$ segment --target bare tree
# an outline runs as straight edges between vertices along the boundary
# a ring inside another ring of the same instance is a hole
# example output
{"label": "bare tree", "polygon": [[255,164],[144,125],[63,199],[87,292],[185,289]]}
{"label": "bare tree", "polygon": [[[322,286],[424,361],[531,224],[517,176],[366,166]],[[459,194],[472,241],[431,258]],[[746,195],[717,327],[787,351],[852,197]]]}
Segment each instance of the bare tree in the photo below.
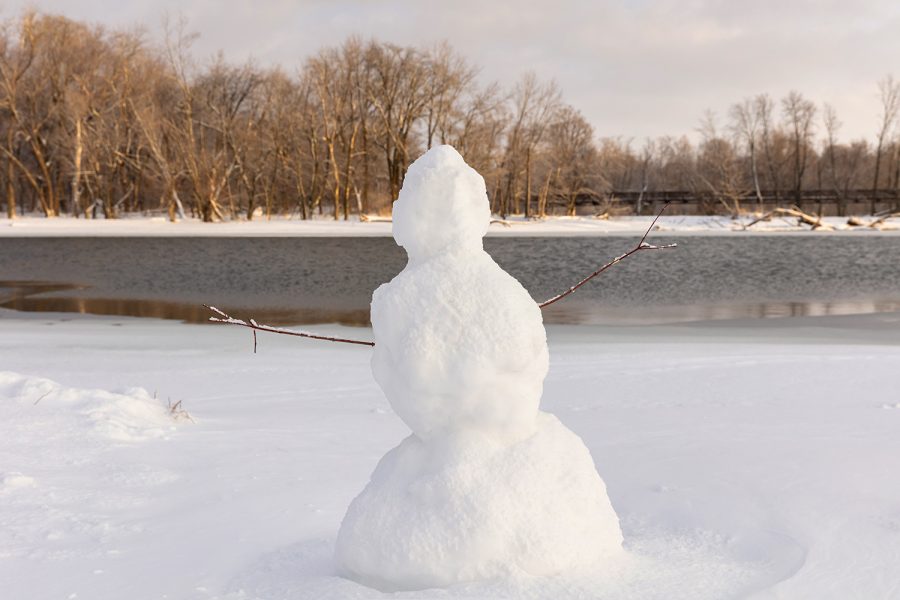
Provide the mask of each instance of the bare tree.
{"label": "bare tree", "polygon": [[769,188],[774,192],[776,202],[779,198],[781,189],[781,182],[778,155],[778,144],[779,132],[775,130],[773,118],[774,102],[767,94],[760,94],[754,98],[755,111],[761,127],[761,139],[766,162]]}
{"label": "bare tree", "polygon": [[804,98],[799,92],[792,91],[782,101],[782,114],[791,136],[793,172],[793,188],[795,204],[802,209],[802,194],[804,173],[809,164],[810,147],[813,134],[814,120],[816,108],[813,102]]}
{"label": "bare tree", "polygon": [[[19,91],[22,78],[34,62],[35,51],[32,37],[24,32],[18,44],[14,44],[13,39],[17,37],[16,24],[8,21],[0,32],[0,78],[2,78],[2,105],[6,144],[3,148],[5,163],[7,216],[12,219],[15,215],[16,203],[16,171],[20,169],[30,185],[39,193],[40,187],[35,179],[19,157],[18,144],[21,132],[18,126],[20,119],[17,115],[19,102]],[[25,14],[22,19],[22,29],[31,29],[33,15]],[[48,208],[42,205],[46,214]]]}
{"label": "bare tree", "polygon": [[826,133],[826,153],[829,169],[831,186],[834,191],[837,198],[837,211],[839,216],[844,216],[846,211],[846,198],[842,192],[838,183],[837,168],[836,146],[837,142],[837,133],[841,126],[841,123],[833,106],[827,103],[824,105],[823,122]]}
{"label": "bare tree", "polygon": [[577,200],[584,197],[600,197],[593,184],[596,178],[596,149],[593,143],[593,128],[577,110],[569,106],[564,106],[558,110],[548,131],[549,143],[547,151],[555,168],[553,186],[566,207],[566,214],[573,217],[576,213]]}
{"label": "bare tree", "polygon": [[762,116],[751,98],[747,98],[731,107],[732,128],[735,133],[745,144],[749,157],[751,176],[758,210],[762,209],[763,199],[759,181],[757,148],[757,144],[760,134]]}
{"label": "bare tree", "polygon": [[522,178],[525,178],[525,216],[531,216],[532,184],[532,166],[536,149],[541,141],[549,119],[560,103],[560,92],[555,82],[540,83],[534,73],[528,72],[515,86],[512,96],[512,120],[506,134],[506,150],[502,165],[505,179],[499,191],[500,197],[495,199],[496,211],[504,217],[510,212],[519,213],[520,187]]}
{"label": "bare tree", "polygon": [[879,97],[881,110],[879,127],[876,139],[877,139],[874,162],[874,172],[872,188],[871,212],[875,214],[877,198],[880,182],[880,170],[885,141],[895,122],[900,106],[900,82],[894,80],[893,75],[888,75],[878,83]]}
{"label": "bare tree", "polygon": [[[252,219],[256,206],[261,175],[268,156],[262,139],[258,136],[266,116],[266,100],[257,95],[264,77],[249,63],[239,67],[227,65],[220,55],[209,69],[193,83],[191,95],[197,100],[197,115],[193,117],[201,131],[196,142],[205,146],[195,151],[202,156],[206,156],[207,152],[214,153],[218,160],[220,170],[227,174],[234,172],[237,177],[237,185],[243,193],[247,219]],[[230,213],[235,214],[237,210],[229,193]],[[255,168],[251,163],[255,154],[262,154]],[[226,187],[228,176],[219,186]],[[218,202],[217,197],[213,202],[214,207]]]}
{"label": "bare tree", "polygon": [[[4,107],[10,120],[6,146],[4,152],[9,163],[15,166],[31,187],[45,216],[52,217],[59,215],[59,206],[49,164],[46,130],[56,115],[47,102],[48,94],[41,93],[41,76],[34,77],[34,72],[46,65],[46,54],[41,46],[45,43],[46,29],[43,18],[31,11],[23,15],[18,25],[18,45],[12,48],[5,44],[0,71],[4,88]],[[37,168],[34,172],[17,151],[16,142],[20,138],[24,141]],[[3,39],[8,40],[12,35],[6,34]],[[13,169],[7,169],[10,175]]]}
{"label": "bare tree", "polygon": [[370,102],[379,117],[380,134],[377,138],[384,154],[389,186],[389,195],[392,203],[397,198],[411,156],[412,134],[416,125],[422,116],[427,96],[423,91],[423,84],[427,77],[428,69],[417,50],[386,44],[377,44],[373,42],[366,49],[366,64],[372,75],[371,84],[368,88]]}
{"label": "bare tree", "polygon": [[698,152],[696,172],[697,176],[715,200],[722,204],[732,216],[739,216],[742,211],[741,200],[745,194],[739,165],[736,159],[735,146],[719,134],[716,117],[712,111],[707,111],[698,130],[701,136],[701,142]]}
{"label": "bare tree", "polygon": [[651,172],[655,169],[654,161],[656,153],[656,144],[654,140],[647,138],[643,146],[639,158],[638,168],[639,176],[638,187],[639,193],[635,206],[635,213],[639,215],[643,212],[643,207],[644,197],[651,184]]}
{"label": "bare tree", "polygon": [[428,70],[426,81],[424,112],[424,124],[425,148],[429,149],[436,143],[448,143],[456,127],[457,122],[462,116],[459,110],[465,97],[469,94],[478,72],[474,67],[470,66],[464,58],[456,53],[447,43],[443,42],[427,52],[424,56]]}

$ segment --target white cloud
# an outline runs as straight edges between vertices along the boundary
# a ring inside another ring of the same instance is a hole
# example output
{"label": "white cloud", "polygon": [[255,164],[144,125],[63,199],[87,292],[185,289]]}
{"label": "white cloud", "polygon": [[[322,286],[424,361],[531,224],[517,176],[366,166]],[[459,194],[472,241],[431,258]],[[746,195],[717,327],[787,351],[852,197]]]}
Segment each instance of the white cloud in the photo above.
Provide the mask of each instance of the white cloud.
{"label": "white cloud", "polygon": [[[46,0],[27,3],[42,10],[117,26],[141,23],[158,36],[163,13],[182,14],[202,36],[195,47],[198,56],[208,56],[221,49],[230,60],[241,61],[253,56],[260,63],[293,67],[322,45],[337,43],[353,33],[403,44],[430,44],[445,39],[482,69],[483,77],[510,83],[528,69],[559,82],[568,101],[580,109],[594,124],[599,135],[635,137],[691,133],[704,109],[711,108],[723,115],[731,103],[764,90],[777,97],[794,88],[818,102],[832,102],[844,124],[844,137],[871,136],[878,113],[875,82],[887,73],[900,71],[900,3],[889,0],[839,1],[756,0],[752,3],[717,0],[640,0],[629,2],[556,0],[549,2],[351,0],[261,0],[227,3],[214,0],[164,0],[150,4],[104,0]],[[7,2],[4,15],[16,14],[26,2]]]}

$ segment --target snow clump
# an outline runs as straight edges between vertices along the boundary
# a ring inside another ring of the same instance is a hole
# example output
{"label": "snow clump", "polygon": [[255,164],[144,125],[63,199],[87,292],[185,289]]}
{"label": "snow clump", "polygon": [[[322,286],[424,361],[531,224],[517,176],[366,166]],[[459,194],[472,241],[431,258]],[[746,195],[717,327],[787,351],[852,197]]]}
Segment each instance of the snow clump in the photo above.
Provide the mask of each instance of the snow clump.
{"label": "snow clump", "polygon": [[12,400],[17,404],[19,412],[27,412],[47,418],[68,415],[79,422],[78,428],[115,442],[136,442],[163,437],[173,429],[173,422],[165,405],[152,396],[144,388],[130,388],[119,393],[96,389],[83,389],[64,386],[48,379],[23,375],[7,371],[0,371],[0,400]]}

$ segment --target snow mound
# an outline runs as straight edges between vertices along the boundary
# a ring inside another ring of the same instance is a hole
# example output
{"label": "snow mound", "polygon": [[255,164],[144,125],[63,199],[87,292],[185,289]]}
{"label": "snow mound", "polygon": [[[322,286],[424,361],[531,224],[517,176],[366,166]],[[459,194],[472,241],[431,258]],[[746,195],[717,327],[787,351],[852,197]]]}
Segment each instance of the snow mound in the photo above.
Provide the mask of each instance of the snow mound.
{"label": "snow mound", "polygon": [[12,372],[0,372],[0,401],[9,400],[16,402],[22,410],[29,407],[35,413],[45,417],[50,413],[65,413],[80,417],[81,422],[96,435],[120,442],[136,442],[165,436],[172,428],[173,421],[166,406],[141,388],[132,388],[119,393],[104,390],[67,387],[47,379],[22,375]]}
{"label": "snow mound", "polygon": [[0,473],[0,491],[6,491],[16,489],[32,487],[36,484],[35,479],[19,472],[11,472],[9,473]]}
{"label": "snow mound", "polygon": [[540,413],[536,434],[513,445],[504,445],[485,435],[464,433],[442,439],[439,443],[425,443],[413,434],[382,459],[364,492],[352,502],[337,540],[336,556],[346,575],[379,589],[419,589],[521,574],[550,575],[577,568],[617,561],[622,555],[622,536],[604,485],[583,442],[550,414]]}

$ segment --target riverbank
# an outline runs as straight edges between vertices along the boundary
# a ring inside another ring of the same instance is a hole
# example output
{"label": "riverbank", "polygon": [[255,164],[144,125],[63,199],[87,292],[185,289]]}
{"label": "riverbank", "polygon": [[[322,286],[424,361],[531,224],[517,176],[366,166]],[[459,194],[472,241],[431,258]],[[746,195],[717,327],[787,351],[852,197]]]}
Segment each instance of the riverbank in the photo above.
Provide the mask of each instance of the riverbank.
{"label": "riverbank", "polygon": [[[900,483],[893,475],[900,450],[897,369],[900,359],[897,315],[792,319],[641,328],[549,327],[551,366],[542,404],[582,437],[594,458],[622,524],[631,560],[588,572],[548,578],[511,574],[508,580],[411,593],[382,594],[336,576],[331,558],[335,534],[348,503],[363,487],[380,456],[408,434],[370,377],[370,349],[261,334],[257,355],[249,332],[226,326],[182,324],[151,319],[107,318],[2,311],[0,322],[0,558],[0,578],[9,597],[117,599],[126,596],[244,600],[255,598],[660,598],[887,597],[900,586],[897,569]],[[317,326],[316,331],[368,337],[369,330]]]}
{"label": "riverbank", "polygon": [[[356,216],[346,221],[323,218],[309,220],[278,218],[205,223],[193,218],[172,223],[163,217],[129,217],[111,220],[99,219],[91,220],[62,217],[49,219],[37,216],[29,216],[10,220],[0,220],[0,237],[294,237],[391,236],[391,222],[386,219],[360,221]],[[900,234],[900,219],[889,220],[875,228],[848,225],[846,217],[823,217],[822,222],[826,227],[811,231],[808,225],[797,223],[796,218],[778,217],[746,227],[754,217],[734,219],[724,216],[697,216],[663,215],[657,223],[655,231],[682,235],[725,234],[746,235],[755,233],[854,234]],[[652,216],[624,216],[605,219],[586,217],[551,217],[541,220],[528,220],[519,217],[492,221],[488,236],[543,236],[642,235],[654,220]],[[872,217],[861,217],[865,223],[873,221]]]}

